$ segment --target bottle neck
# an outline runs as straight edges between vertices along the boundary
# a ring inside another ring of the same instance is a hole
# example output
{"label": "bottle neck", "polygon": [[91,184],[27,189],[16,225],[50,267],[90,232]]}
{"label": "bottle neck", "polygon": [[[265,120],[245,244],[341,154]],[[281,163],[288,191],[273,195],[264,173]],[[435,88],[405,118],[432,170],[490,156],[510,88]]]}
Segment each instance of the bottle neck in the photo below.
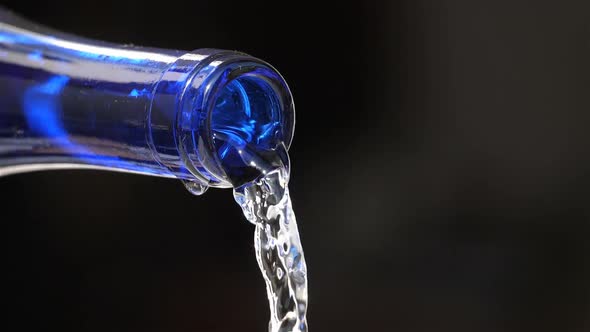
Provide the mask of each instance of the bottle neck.
{"label": "bottle neck", "polygon": [[[289,144],[292,136],[294,111],[290,93],[284,81],[274,69],[262,61],[240,53],[205,49],[190,52],[122,46],[40,31],[34,31],[0,21],[0,157],[0,175],[15,172],[59,168],[93,168],[179,178],[202,186],[229,187],[238,179],[242,181],[260,169],[251,165],[256,156],[265,156]],[[263,157],[272,165],[275,159]]]}

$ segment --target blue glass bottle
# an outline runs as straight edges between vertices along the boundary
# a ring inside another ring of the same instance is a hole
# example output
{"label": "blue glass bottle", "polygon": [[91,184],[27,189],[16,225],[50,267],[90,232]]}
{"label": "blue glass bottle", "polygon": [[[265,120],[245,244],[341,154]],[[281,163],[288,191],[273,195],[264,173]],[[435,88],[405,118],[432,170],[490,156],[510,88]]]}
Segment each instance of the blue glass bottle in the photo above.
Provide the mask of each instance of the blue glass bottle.
{"label": "blue glass bottle", "polygon": [[289,88],[278,72],[265,62],[242,53],[210,49],[202,49],[191,52],[118,45],[80,38],[37,26],[5,10],[0,9],[0,175],[29,171],[70,168],[86,168],[118,171],[182,179],[193,193],[200,193],[209,187],[231,187],[252,180],[267,168],[287,163],[286,150],[291,142],[294,126],[294,106]]}

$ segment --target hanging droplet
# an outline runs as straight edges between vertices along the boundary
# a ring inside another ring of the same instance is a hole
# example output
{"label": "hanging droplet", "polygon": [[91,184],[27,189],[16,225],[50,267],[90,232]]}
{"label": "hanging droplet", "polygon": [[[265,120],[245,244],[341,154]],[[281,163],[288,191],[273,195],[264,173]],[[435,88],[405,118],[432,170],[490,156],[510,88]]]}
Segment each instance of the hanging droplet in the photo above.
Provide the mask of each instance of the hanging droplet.
{"label": "hanging droplet", "polygon": [[191,193],[195,195],[201,195],[206,192],[209,187],[208,186],[198,182],[188,181],[184,180],[182,181],[187,190]]}

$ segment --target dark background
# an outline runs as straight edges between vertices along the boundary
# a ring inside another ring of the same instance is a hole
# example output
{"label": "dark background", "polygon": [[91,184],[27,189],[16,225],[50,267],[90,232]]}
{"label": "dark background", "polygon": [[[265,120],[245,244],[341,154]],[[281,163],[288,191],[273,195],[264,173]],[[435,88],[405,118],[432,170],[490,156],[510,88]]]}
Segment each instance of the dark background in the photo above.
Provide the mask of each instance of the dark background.
{"label": "dark background", "polygon": [[[241,50],[271,62],[290,83],[297,107],[297,129],[291,153],[293,167],[291,190],[309,266],[310,290],[310,331],[590,331],[590,5],[589,1],[411,1],[372,2],[270,1],[30,1],[20,0],[1,3],[37,22],[72,33],[115,42],[189,50],[204,47]],[[0,177],[3,249],[1,295],[8,308],[2,312],[2,331],[265,331],[268,317],[264,283],[258,271],[252,243],[253,227],[243,219],[228,190],[211,190],[202,197],[191,196],[178,181],[141,176],[83,171],[61,171]]]}

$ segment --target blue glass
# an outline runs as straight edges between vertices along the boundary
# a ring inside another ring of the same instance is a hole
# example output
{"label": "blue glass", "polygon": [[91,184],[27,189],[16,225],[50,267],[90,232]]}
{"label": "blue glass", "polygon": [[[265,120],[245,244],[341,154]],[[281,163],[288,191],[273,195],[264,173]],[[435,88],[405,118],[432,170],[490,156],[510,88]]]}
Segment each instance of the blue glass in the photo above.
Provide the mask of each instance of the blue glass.
{"label": "blue glass", "polygon": [[285,156],[293,134],[294,108],[290,92],[283,78],[267,63],[242,53],[208,49],[200,49],[192,52],[125,46],[84,39],[38,27],[0,9],[0,175],[20,172],[61,168],[91,168],[183,179],[192,188],[229,187],[253,179],[268,168],[289,161]]}
{"label": "blue glass", "polygon": [[212,114],[211,127],[215,148],[218,152],[223,168],[227,170],[228,176],[238,182],[242,179],[250,179],[257,170],[249,165],[256,159],[249,156],[244,157],[244,153],[253,147],[262,150],[276,150],[279,143],[276,139],[281,131],[282,118],[281,109],[283,108],[272,85],[264,79],[264,75],[254,73],[237,78],[227,83],[218,94]]}

